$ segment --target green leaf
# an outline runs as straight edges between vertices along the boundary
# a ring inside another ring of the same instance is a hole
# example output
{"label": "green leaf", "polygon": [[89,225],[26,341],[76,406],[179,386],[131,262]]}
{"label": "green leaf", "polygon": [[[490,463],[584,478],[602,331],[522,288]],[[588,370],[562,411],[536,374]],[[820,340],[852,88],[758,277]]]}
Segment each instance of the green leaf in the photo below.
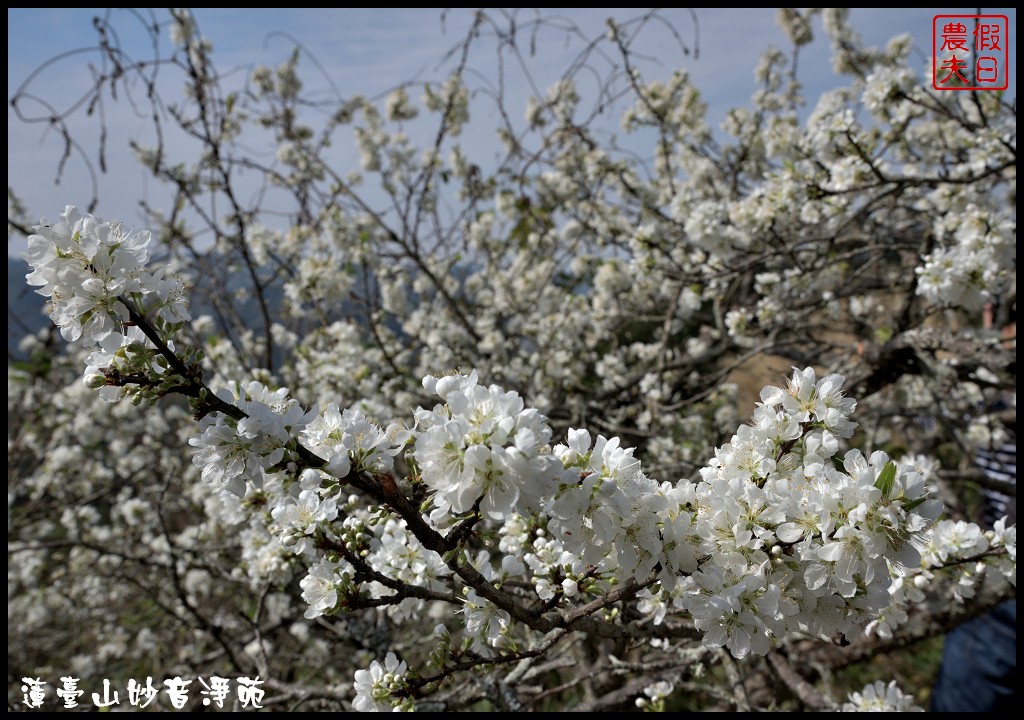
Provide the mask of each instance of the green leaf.
{"label": "green leaf", "polygon": [[923,497],[907,501],[902,504],[903,510],[908,512],[918,507],[928,499],[924,497]]}
{"label": "green leaf", "polygon": [[884,498],[888,499],[895,483],[897,469],[896,464],[892,461],[888,461],[874,483],[875,487],[881,490]]}

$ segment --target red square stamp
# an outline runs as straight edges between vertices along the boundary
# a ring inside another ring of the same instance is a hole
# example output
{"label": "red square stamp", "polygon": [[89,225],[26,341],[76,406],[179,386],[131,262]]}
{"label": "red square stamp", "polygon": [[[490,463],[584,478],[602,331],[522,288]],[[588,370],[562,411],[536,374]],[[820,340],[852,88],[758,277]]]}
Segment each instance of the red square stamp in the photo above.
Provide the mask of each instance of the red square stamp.
{"label": "red square stamp", "polygon": [[1004,15],[936,15],[933,19],[933,34],[932,73],[933,87],[938,90],[1006,90],[1009,85],[1009,28],[1008,17]]}

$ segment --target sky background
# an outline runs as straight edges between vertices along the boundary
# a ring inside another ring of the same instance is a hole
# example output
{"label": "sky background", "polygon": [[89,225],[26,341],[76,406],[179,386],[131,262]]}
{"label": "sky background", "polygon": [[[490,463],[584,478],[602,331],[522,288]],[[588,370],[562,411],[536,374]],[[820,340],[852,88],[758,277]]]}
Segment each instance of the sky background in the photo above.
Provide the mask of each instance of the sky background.
{"label": "sky background", "polygon": [[[289,56],[298,40],[321,65],[334,86],[317,76],[307,55],[299,63],[306,87],[322,97],[380,94],[408,79],[439,80],[450,66],[438,62],[463,35],[473,15],[466,9],[450,9],[443,19],[441,9],[355,9],[249,8],[194,10],[200,34],[212,41],[216,66],[223,73],[238,69],[238,81],[257,64],[276,66]],[[709,121],[715,127],[730,107],[747,106],[756,86],[753,72],[761,54],[772,45],[787,50],[790,45],[775,22],[775,9],[697,8],[699,55],[694,59],[694,19],[689,10],[667,9],[660,13],[675,25],[692,54],[683,56],[671,35],[655,27],[642,49],[651,56],[650,72],[668,74],[681,63],[690,72],[709,107]],[[106,15],[107,9],[8,8],[8,101],[45,62],[64,52],[62,60],[49,65],[32,80],[31,90],[44,102],[63,111],[72,106],[90,85],[90,63],[98,61],[92,17]],[[8,102],[8,182],[24,203],[31,218],[56,217],[67,204],[86,205],[93,194],[85,164],[72,156],[58,185],[54,180],[64,147],[62,139],[42,122],[28,124],[17,118]],[[163,189],[153,183],[128,150],[128,138],[152,139],[151,122],[136,113],[123,101],[105,104],[103,119],[107,126],[107,172],[99,177],[99,203],[94,212],[103,219],[138,222],[140,199],[160,206]],[[536,55],[527,59],[536,84],[544,91],[579,50],[578,36],[592,38],[602,34],[607,16],[621,20],[638,15],[637,9],[546,9],[542,12],[559,16],[562,29],[537,36]],[[868,45],[882,47],[895,35],[908,32],[914,40],[916,62],[924,69],[931,53],[932,18],[937,14],[972,14],[968,8],[891,9],[853,9],[852,24]],[[801,50],[798,73],[811,109],[822,92],[846,82],[833,73],[827,37],[816,18],[814,43]],[[149,38],[140,30],[139,17],[124,10],[111,10],[112,39],[135,57],[153,56]],[[79,142],[95,158],[102,118],[80,106],[71,122]],[[1016,10],[1011,8],[984,8],[983,13],[1009,16],[1010,97],[1016,97]],[[519,114],[530,91],[520,75],[510,75],[509,93]],[[493,74],[496,56],[491,42],[488,50],[472,57],[471,67],[483,74]],[[495,143],[484,136],[466,139],[467,150],[484,152]],[[38,102],[22,106],[41,119],[51,112]],[[175,87],[168,72],[168,85],[161,87],[166,101],[176,100]],[[358,159],[354,148],[339,148],[343,162]],[[169,33],[165,27],[160,35],[161,53],[169,52]],[[21,240],[9,241],[9,254],[17,255],[25,248]],[[522,19],[535,17],[535,10],[519,10]],[[563,28],[577,27],[579,35]],[[165,10],[155,16],[165,21]]]}

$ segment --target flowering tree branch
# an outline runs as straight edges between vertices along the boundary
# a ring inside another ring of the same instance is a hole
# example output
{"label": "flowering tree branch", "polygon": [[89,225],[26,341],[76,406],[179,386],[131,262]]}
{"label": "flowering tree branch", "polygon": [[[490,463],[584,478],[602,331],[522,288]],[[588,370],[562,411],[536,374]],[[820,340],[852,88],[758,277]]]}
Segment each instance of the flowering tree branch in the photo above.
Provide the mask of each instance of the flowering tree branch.
{"label": "flowering tree branch", "polygon": [[[105,66],[97,85],[132,92],[126,77],[141,79],[157,131],[157,147],[132,146],[140,161],[174,196],[167,213],[149,206],[153,235],[69,206],[54,223],[8,222],[28,234],[28,276],[71,349],[65,358],[36,346],[30,373],[13,368],[10,407],[35,408],[10,439],[12,524],[21,538],[16,616],[34,618],[34,595],[71,617],[100,618],[119,599],[94,579],[108,568],[139,567],[128,616],[155,609],[199,638],[181,655],[203,670],[222,657],[233,672],[270,674],[280,702],[357,710],[498,708],[663,709],[689,695],[732,709],[839,707],[803,656],[808,637],[824,658],[850,647],[896,645],[935,592],[960,603],[1015,595],[1015,524],[1004,519],[989,528],[941,516],[963,517],[954,479],[998,487],[967,468],[973,448],[1001,445],[1009,433],[986,409],[1015,391],[1012,350],[962,331],[966,319],[1015,288],[1015,216],[1003,201],[1015,184],[1015,111],[1001,97],[931,92],[910,67],[906,40],[879,51],[861,48],[840,10],[820,11],[850,85],[822,97],[805,120],[798,115],[797,50],[810,41],[811,16],[789,8],[779,14],[794,49],[764,56],[751,108],[735,108],[714,133],[694,80],[684,69],[660,75],[640,51],[643,35],[665,26],[674,45],[688,48],[657,12],[586,39],[558,83],[543,91],[529,74],[528,37],[582,31],[555,19],[479,11],[448,57],[444,80],[403,83],[382,100],[304,94],[297,50],[277,68],[256,67],[235,87],[187,11],[172,10],[170,57],[130,63],[102,22]],[[496,164],[481,166],[462,138],[486,99],[498,120]],[[846,709],[907,709],[912,700],[893,685],[873,684],[851,695]],[[520,122],[504,91],[507,59],[525,70],[534,91]],[[156,68],[180,73],[186,102],[166,106],[156,89]],[[164,132],[182,131],[201,151],[194,161],[175,162]],[[501,62],[493,84],[470,71],[489,41]],[[109,658],[128,654],[127,641],[109,624],[96,631]],[[360,162],[344,168],[330,150],[350,128]],[[45,593],[67,565],[77,608]],[[623,134],[612,140],[601,124],[613,108]],[[108,403],[84,413],[86,388]],[[248,151],[262,140],[274,151],[269,162]],[[86,387],[69,380],[84,362]]]}

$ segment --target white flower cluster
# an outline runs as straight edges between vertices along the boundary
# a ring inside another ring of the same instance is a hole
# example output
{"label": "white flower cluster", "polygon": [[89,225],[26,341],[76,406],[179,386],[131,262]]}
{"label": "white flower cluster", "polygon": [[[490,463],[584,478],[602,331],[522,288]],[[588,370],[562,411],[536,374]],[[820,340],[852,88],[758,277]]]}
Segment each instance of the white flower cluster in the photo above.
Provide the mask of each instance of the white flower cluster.
{"label": "white flower cluster", "polygon": [[116,222],[106,222],[73,206],[67,206],[57,222],[51,225],[44,220],[28,238],[28,249],[22,256],[33,269],[27,276],[28,285],[40,286],[36,293],[49,298],[51,303],[49,314],[66,341],[78,342],[85,348],[97,348],[109,358],[130,343],[145,342],[145,337],[128,327],[129,313],[125,301],[134,302],[138,311],[155,320],[173,323],[190,319],[184,300],[182,283],[164,276],[163,270],[148,269],[150,236],[149,230],[131,230]]}
{"label": "white flower cluster", "polygon": [[334,520],[338,514],[337,503],[333,497],[324,498],[314,489],[304,489],[300,493],[295,503],[279,505],[272,509],[272,517],[278,525],[282,544],[293,549],[296,554],[313,554],[312,537],[317,529]]}
{"label": "white flower cluster", "polygon": [[303,429],[300,438],[307,448],[327,462],[323,469],[337,478],[343,478],[351,471],[387,472],[391,470],[394,456],[400,451],[409,433],[401,431],[396,423],[384,430],[368,420],[362,412],[356,409],[340,411],[337,404],[331,403],[320,415]]}
{"label": "white flower cluster", "polygon": [[189,444],[198,448],[193,458],[194,464],[202,470],[202,479],[241,497],[245,495],[247,481],[257,488],[262,488],[266,472],[285,459],[286,447],[302,429],[316,417],[316,409],[305,413],[296,401],[288,396],[287,387],[272,391],[254,380],[245,387],[236,384],[233,389],[223,389],[216,395],[226,402],[233,404],[245,413],[246,417],[236,420],[217,413],[206,416],[200,423],[200,434],[189,439]]}
{"label": "white flower cluster", "polygon": [[664,705],[663,701],[674,692],[674,685],[668,681],[662,680],[648,686],[643,689],[644,696],[638,697],[635,701],[636,708],[646,711],[662,711]]}
{"label": "white flower cluster", "polygon": [[[632,448],[621,448],[619,439],[599,436],[593,445],[588,431],[570,429],[566,445],[557,445],[554,451],[569,472],[549,510],[550,516],[549,527],[561,545],[561,550],[582,559],[584,563],[596,565],[626,577],[645,578],[662,558],[663,542],[659,534],[660,515],[667,511],[671,519],[671,512],[665,489],[644,474]],[[670,527],[672,520],[667,518],[665,525]]]}
{"label": "white flower cluster", "polygon": [[861,692],[854,692],[849,694],[849,702],[842,704],[841,712],[925,712],[922,707],[914,705],[914,697],[901,691],[894,680],[886,684],[882,681],[876,681],[865,686]]}
{"label": "white flower cluster", "polygon": [[566,550],[561,542],[556,538],[549,538],[541,536],[533,540],[532,551],[525,554],[524,561],[533,573],[535,593],[543,600],[548,601],[554,598],[559,590],[569,599],[579,593],[580,583],[587,575],[587,565],[581,557]]}
{"label": "white flower cluster", "polygon": [[971,203],[961,214],[942,215],[935,223],[936,235],[943,240],[941,245],[923,259],[924,263],[916,269],[919,279],[919,293],[935,304],[961,306],[978,313],[986,302],[991,302],[995,294],[1006,287],[1014,265],[1016,248],[1016,220],[1008,213],[990,212]]}
{"label": "white flower cluster", "polygon": [[406,686],[405,678],[407,667],[405,662],[400,662],[394,653],[388,652],[384,662],[373,661],[368,669],[356,671],[354,687],[357,695],[353,701],[354,709],[361,712],[387,712],[403,709],[411,709],[411,701],[401,703],[394,698],[394,693]]}
{"label": "white flower cluster", "polygon": [[552,432],[536,409],[525,409],[522,398],[516,392],[505,392],[493,384],[488,389],[479,384],[475,370],[471,374],[424,378],[423,384],[427,391],[442,398],[446,404],[416,411],[416,436],[414,457],[421,470],[423,482],[435,493],[433,521],[442,526],[455,516],[471,511],[477,504],[486,517],[500,521],[512,513],[529,514],[540,509],[543,499],[553,496],[559,464],[546,447]]}
{"label": "white flower cluster", "polygon": [[479,597],[475,590],[465,587],[464,592],[463,607],[460,612],[464,615],[464,620],[467,633],[473,638],[474,645],[498,647],[502,642],[503,634],[508,632],[511,624],[511,618],[506,611],[501,610],[491,603]]}
{"label": "white flower cluster", "polygon": [[354,571],[347,563],[327,560],[321,560],[310,567],[308,574],[301,580],[302,596],[309,606],[304,615],[308,619],[313,619],[335,608],[339,599],[339,589],[350,586]]}
{"label": "white flower cluster", "polygon": [[[1006,525],[1006,518],[997,521],[992,531],[983,531],[977,524],[961,521],[943,520],[935,524],[923,558],[922,570],[927,578],[931,578],[930,570],[945,565],[955,565],[953,594],[955,599],[960,602],[975,596],[983,582],[996,587],[1008,583],[1016,587],[1016,525]],[[994,561],[983,562],[982,556],[991,549],[1005,548],[1006,554],[998,556]]]}
{"label": "white flower cluster", "polygon": [[691,613],[707,647],[727,646],[736,657],[769,651],[770,640],[798,630],[826,636],[840,631],[851,636],[889,602],[890,564],[897,569],[918,567],[926,530],[941,510],[940,502],[928,498],[922,477],[911,467],[897,464],[879,451],[866,458],[856,449],[845,454],[840,469],[834,461],[840,438],[849,437],[855,426],[847,417],[856,403],[841,394],[842,376],[832,375],[816,380],[813,370],[795,371],[787,389],[766,387],[751,425],[742,427],[729,443],[719,449],[697,484],[682,483],[664,492],[669,501],[663,531],[664,549],[660,551],[662,596],[646,595],[648,611],[659,621],[671,607]]}
{"label": "white flower cluster", "polygon": [[[426,549],[407,528],[404,522],[392,519],[385,522],[383,528],[370,540],[367,561],[371,568],[385,576],[409,585],[434,591],[441,591],[450,573],[439,555]],[[396,621],[404,621],[418,616],[423,610],[426,603],[422,599],[406,597],[399,604],[389,606],[389,616]],[[395,595],[397,591],[374,581],[367,588],[371,597],[378,599]]]}

